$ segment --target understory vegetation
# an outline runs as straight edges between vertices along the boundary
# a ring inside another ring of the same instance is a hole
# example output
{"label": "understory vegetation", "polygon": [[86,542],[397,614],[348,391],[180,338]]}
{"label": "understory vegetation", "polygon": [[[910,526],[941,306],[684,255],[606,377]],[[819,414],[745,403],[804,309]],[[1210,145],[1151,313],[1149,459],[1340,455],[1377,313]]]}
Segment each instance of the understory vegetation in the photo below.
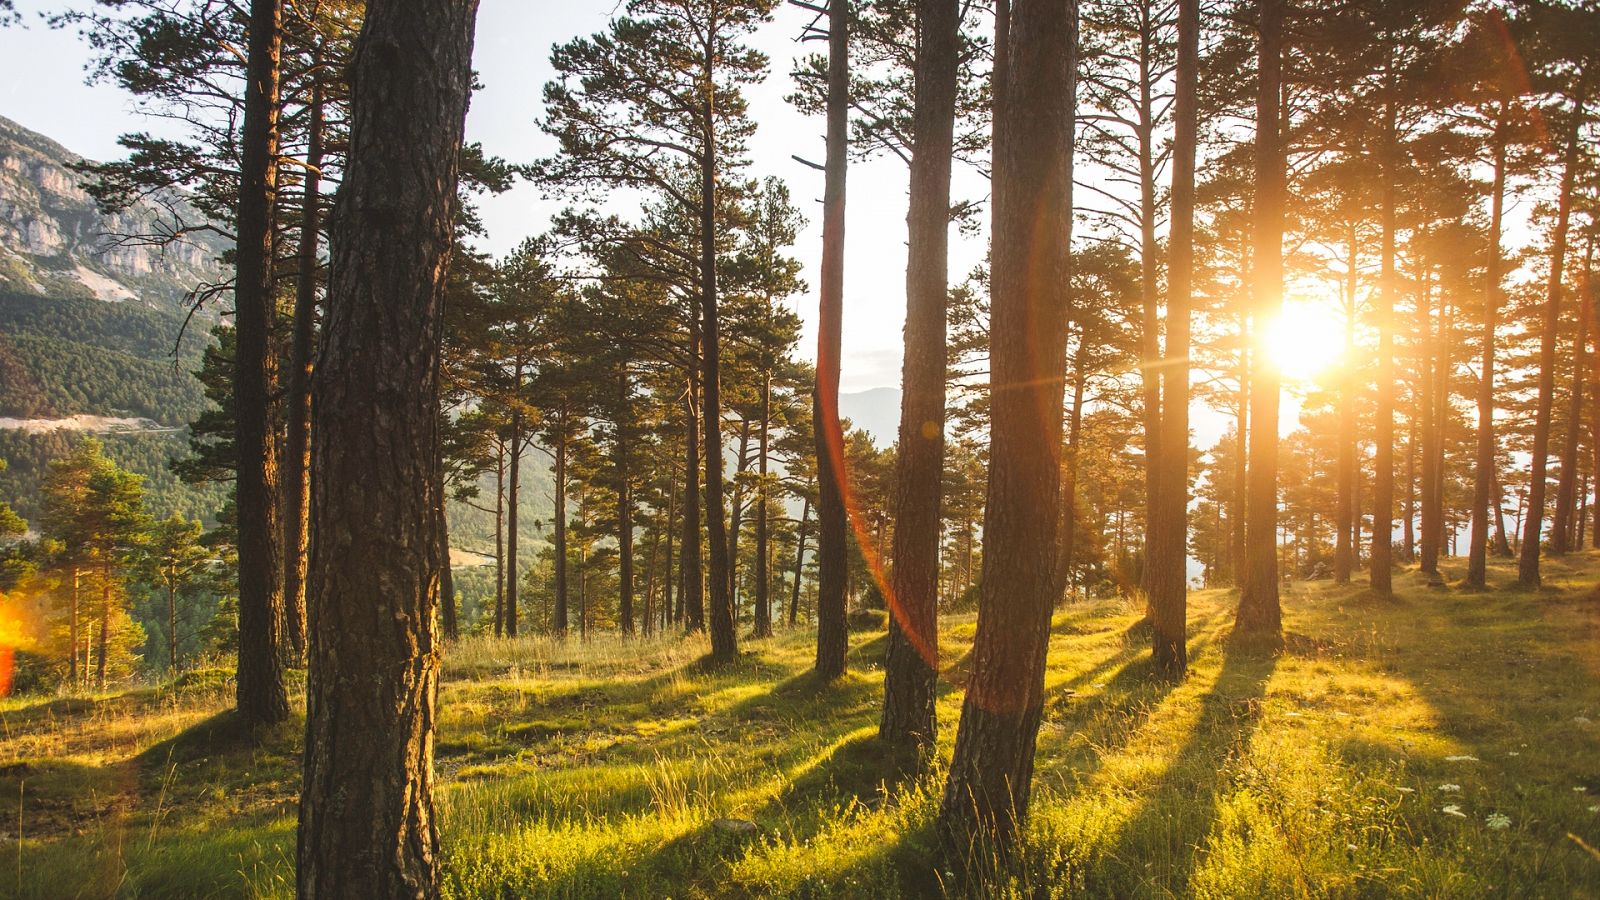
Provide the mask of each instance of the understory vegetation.
{"label": "understory vegetation", "polygon": [[[1490,592],[1432,587],[1413,570],[1397,576],[1395,598],[1379,599],[1364,587],[1300,582],[1285,593],[1287,649],[1273,655],[1230,638],[1234,592],[1213,589],[1191,595],[1190,676],[1179,684],[1152,677],[1139,610],[1119,600],[1066,605],[1054,617],[1031,814],[1019,859],[981,889],[984,896],[1590,896],[1600,888],[1600,785],[1592,764],[1599,726],[1600,553],[1550,559],[1543,590],[1512,590],[1513,569],[1492,567]],[[847,676],[828,685],[814,679],[808,629],[748,642],[737,664],[705,668],[705,636],[577,641],[475,638],[446,646],[436,757],[446,897],[938,896],[962,891],[939,865],[933,829],[974,627],[970,616],[944,622],[938,757],[925,775],[877,741],[884,633],[856,633]],[[196,669],[161,684],[108,695],[11,698],[0,705],[0,893],[24,897],[291,896],[301,714],[257,742],[243,740],[229,711],[233,685],[225,669]]]}

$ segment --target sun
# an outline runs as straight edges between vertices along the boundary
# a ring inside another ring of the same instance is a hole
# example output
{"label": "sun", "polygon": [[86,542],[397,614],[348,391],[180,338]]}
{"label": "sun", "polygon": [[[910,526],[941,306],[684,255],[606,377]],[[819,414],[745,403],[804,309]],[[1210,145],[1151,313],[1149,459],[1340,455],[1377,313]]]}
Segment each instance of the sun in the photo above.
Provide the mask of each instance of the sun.
{"label": "sun", "polygon": [[1344,321],[1326,304],[1303,301],[1287,301],[1278,317],[1269,324],[1262,339],[1264,347],[1285,378],[1304,381],[1313,379],[1339,361],[1344,345]]}

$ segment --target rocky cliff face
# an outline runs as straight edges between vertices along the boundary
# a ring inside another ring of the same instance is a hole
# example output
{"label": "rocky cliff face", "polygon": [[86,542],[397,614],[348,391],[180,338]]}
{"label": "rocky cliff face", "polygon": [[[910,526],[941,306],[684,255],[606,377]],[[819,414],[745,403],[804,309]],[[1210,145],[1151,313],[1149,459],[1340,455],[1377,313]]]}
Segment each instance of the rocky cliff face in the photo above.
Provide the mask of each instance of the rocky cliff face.
{"label": "rocky cliff face", "polygon": [[[0,289],[53,297],[89,297],[111,302],[134,302],[159,309],[174,310],[196,284],[217,279],[225,245],[217,238],[202,236],[164,247],[118,245],[117,236],[148,232],[164,215],[155,204],[142,204],[116,215],[103,216],[80,186],[81,177],[69,167],[82,159],[49,139],[0,116]],[[182,208],[181,197],[172,200]]]}

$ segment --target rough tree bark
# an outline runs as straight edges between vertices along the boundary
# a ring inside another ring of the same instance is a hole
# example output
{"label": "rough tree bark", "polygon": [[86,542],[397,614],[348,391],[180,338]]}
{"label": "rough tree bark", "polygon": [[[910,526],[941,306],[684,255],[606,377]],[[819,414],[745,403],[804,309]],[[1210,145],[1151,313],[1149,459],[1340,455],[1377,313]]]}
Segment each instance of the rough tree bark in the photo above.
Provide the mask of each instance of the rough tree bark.
{"label": "rough tree bark", "polygon": [[[686,440],[686,461],[687,473],[684,489],[684,512],[681,559],[682,590],[680,594],[683,608],[681,618],[687,631],[696,632],[704,629],[704,583],[702,565],[702,545],[700,519],[700,462],[698,397],[699,383],[696,367],[691,364],[685,398],[687,419]],[[700,351],[699,329],[697,324],[690,324],[690,359],[697,359]]]}
{"label": "rough tree bark", "polygon": [[[1277,545],[1277,512],[1278,422],[1281,376],[1258,344],[1251,344],[1251,353],[1259,363],[1253,366],[1251,391],[1245,551],[1236,631],[1273,641],[1281,640],[1281,608],[1279,600]],[[1286,168],[1281,133],[1281,82],[1284,0],[1261,0],[1257,3],[1259,36],[1258,88],[1256,106],[1253,311],[1256,323],[1270,322],[1281,310],[1283,275],[1282,252]]]}
{"label": "rough tree bark", "polygon": [[[321,78],[313,75],[303,187],[299,255],[295,297],[287,405],[287,425],[284,454],[286,468],[284,483],[284,602],[287,646],[295,661],[305,661],[306,589],[309,543],[311,379],[315,341],[315,325],[320,246],[321,214],[320,178],[324,146],[324,114]],[[320,65],[320,59],[313,58],[313,65]]]}
{"label": "rough tree bark", "polygon": [[971,865],[1014,847],[1027,816],[1037,733],[1042,712],[1045,653],[1048,644],[1059,489],[1070,241],[1077,4],[1058,0],[1019,0],[1012,6],[1004,96],[996,111],[993,183],[991,359],[991,450],[980,610],[970,675],[938,821],[940,836],[957,865]]}
{"label": "rough tree bark", "polygon": [[1163,423],[1161,468],[1157,477],[1160,501],[1151,535],[1155,541],[1148,555],[1153,660],[1157,671],[1168,677],[1181,677],[1186,671],[1187,538],[1189,438],[1190,316],[1194,234],[1193,229],[1199,52],[1199,0],[1179,0],[1170,232],[1168,248],[1168,277],[1166,358],[1163,364]]}
{"label": "rough tree bark", "polygon": [[252,0],[250,10],[244,119],[241,140],[240,192],[237,213],[237,273],[235,287],[236,349],[234,375],[236,412],[239,645],[236,690],[238,714],[250,724],[282,722],[289,714],[281,654],[284,603],[281,546],[278,445],[273,432],[272,398],[275,364],[269,341],[275,315],[273,222],[276,204],[282,0]]}
{"label": "rough tree bark", "polygon": [[893,516],[892,559],[884,695],[879,734],[884,741],[897,746],[931,747],[936,735],[935,699],[938,675],[937,604],[947,365],[948,233],[961,12],[958,0],[920,0],[917,6],[918,31],[909,194],[903,371]]}
{"label": "rough tree bark", "polygon": [[814,668],[819,678],[835,679],[844,673],[848,639],[846,592],[848,575],[846,510],[844,503],[844,446],[838,406],[843,302],[843,281],[849,94],[848,28],[850,0],[829,0],[827,10],[829,43],[826,109],[826,148],[818,332],[818,354],[813,410],[818,476],[818,547],[817,650]]}
{"label": "rough tree bark", "polygon": [[301,898],[438,897],[438,837],[432,798],[433,737],[439,660],[434,624],[442,559],[436,534],[434,463],[446,260],[453,240],[458,164],[469,91],[476,0],[369,0],[353,61],[349,160],[333,224],[327,314],[314,391],[314,460],[308,708],[298,838],[298,893]]}

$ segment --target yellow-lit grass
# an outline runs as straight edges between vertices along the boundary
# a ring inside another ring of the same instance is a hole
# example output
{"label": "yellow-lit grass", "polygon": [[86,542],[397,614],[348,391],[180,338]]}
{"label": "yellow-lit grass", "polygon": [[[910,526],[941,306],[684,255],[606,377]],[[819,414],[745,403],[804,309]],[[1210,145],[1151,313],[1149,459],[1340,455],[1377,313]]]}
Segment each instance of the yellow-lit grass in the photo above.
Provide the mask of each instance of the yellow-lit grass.
{"label": "yellow-lit grass", "polygon": [[[704,638],[467,640],[447,648],[437,748],[445,891],[450,897],[993,896],[1591,896],[1600,894],[1600,864],[1567,835],[1600,845],[1600,652],[1599,555],[1548,562],[1543,592],[1438,590],[1403,572],[1397,600],[1373,599],[1362,586],[1297,585],[1285,595],[1288,649],[1271,656],[1229,642],[1233,595],[1217,590],[1191,595],[1191,676],[1176,685],[1152,679],[1134,605],[1108,601],[1067,608],[1055,617],[1031,817],[1021,855],[986,884],[962,884],[938,851],[932,828],[962,695],[952,683],[942,687],[938,748],[925,772],[876,743],[883,635],[856,635],[847,677],[825,685],[810,678],[811,635],[800,631],[749,643],[737,664],[706,668]],[[100,698],[19,699],[0,702],[0,896],[291,896],[299,721],[251,742],[232,732],[226,714],[232,686],[218,678]],[[974,620],[947,620],[942,662],[963,673]],[[753,821],[753,833],[717,819]],[[25,840],[14,840],[19,805]]]}

